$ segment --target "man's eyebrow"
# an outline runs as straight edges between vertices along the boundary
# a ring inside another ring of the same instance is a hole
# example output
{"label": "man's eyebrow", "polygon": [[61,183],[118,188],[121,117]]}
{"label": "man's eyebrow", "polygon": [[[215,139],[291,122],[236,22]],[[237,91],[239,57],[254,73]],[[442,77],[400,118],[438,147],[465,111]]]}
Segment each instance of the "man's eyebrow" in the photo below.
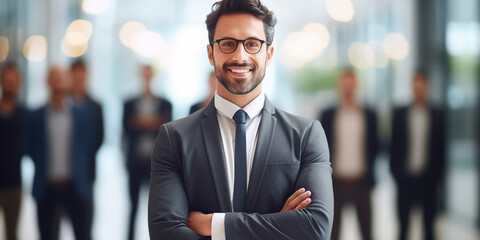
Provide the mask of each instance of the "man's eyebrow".
{"label": "man's eyebrow", "polygon": [[260,37],[256,36],[251,36],[241,39],[233,37],[227,36],[222,36],[224,37],[219,37],[213,40],[224,39],[226,38],[231,39],[239,40],[250,39],[255,39],[264,40]]}

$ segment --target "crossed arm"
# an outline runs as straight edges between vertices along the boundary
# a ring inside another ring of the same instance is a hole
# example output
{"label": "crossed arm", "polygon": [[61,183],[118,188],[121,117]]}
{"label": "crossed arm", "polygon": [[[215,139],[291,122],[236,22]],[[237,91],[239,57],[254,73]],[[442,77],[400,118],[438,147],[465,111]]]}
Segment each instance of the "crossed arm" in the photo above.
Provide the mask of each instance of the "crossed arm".
{"label": "crossed arm", "polygon": [[[286,200],[281,212],[265,214],[253,213],[229,212],[225,213],[225,231],[227,239],[329,239],[333,217],[333,195],[328,148],[324,133],[318,121],[311,124],[309,133],[304,136],[301,154],[301,166],[295,184],[295,189],[299,189]],[[178,146],[172,143],[178,142],[177,136],[167,125],[162,125],[159,133],[153,155],[149,202],[149,229],[151,239],[209,239],[212,218],[213,214],[197,212],[189,212],[188,198],[184,184],[183,169],[178,159],[180,155]]]}
{"label": "crossed arm", "polygon": [[[197,233],[202,236],[211,236],[211,225],[213,214],[204,214],[198,211],[194,211],[189,213],[187,220],[187,226]],[[306,188],[301,188],[290,196],[285,203],[281,211],[282,212],[293,210],[297,210],[302,209],[308,206],[311,202],[310,195],[311,197],[311,192],[304,189]]]}

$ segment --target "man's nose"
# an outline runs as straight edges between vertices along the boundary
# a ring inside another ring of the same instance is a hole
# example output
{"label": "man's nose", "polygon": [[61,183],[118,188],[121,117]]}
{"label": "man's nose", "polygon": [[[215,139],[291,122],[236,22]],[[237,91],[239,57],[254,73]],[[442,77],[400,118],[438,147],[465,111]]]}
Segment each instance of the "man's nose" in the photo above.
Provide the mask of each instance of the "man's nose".
{"label": "man's nose", "polygon": [[245,49],[243,45],[243,43],[238,43],[237,49],[232,53],[232,60],[240,62],[244,62],[248,60],[249,54],[249,53],[245,51]]}

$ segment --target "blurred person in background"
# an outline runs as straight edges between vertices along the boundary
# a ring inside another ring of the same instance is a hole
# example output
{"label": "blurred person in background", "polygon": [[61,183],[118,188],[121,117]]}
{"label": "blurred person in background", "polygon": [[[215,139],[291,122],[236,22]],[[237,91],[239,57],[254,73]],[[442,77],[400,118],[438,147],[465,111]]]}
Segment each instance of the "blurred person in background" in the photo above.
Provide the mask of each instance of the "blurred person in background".
{"label": "blurred person in background", "polygon": [[331,155],[331,160],[333,171],[334,207],[334,219],[332,233],[332,240],[337,240],[339,237],[340,223],[342,222],[342,211],[347,203],[353,203],[356,209],[358,219],[361,232],[362,239],[367,240],[372,239],[372,227],[371,192],[374,185],[373,167],[376,156],[378,152],[377,121],[376,114],[369,109],[360,105],[356,99],[357,79],[354,73],[350,68],[340,74],[338,81],[339,103],[335,106],[324,111],[321,115],[320,120],[325,130]]}
{"label": "blurred person in background", "polygon": [[[96,178],[96,155],[103,142],[104,135],[103,114],[101,105],[95,101],[88,95],[86,90],[87,76],[88,74],[86,64],[81,60],[77,60],[72,64],[70,69],[71,71],[73,81],[72,88],[72,96],[75,105],[80,108],[85,108],[86,111],[90,111],[90,114],[93,118],[94,129],[92,129],[94,136],[94,150],[89,160],[91,177],[91,183],[93,184]],[[87,223],[90,230],[92,228],[94,208],[93,195],[93,187],[92,192],[88,194],[90,197],[89,202],[88,221]]]}
{"label": "blurred person in background", "polygon": [[216,84],[217,80],[215,74],[215,72],[211,71],[213,72],[210,72],[208,80],[209,82],[209,93],[207,97],[203,100],[191,106],[190,111],[189,113],[191,114],[202,108],[203,108],[208,105],[209,101],[210,102],[214,95],[216,90]]}
{"label": "blurred person in background", "polygon": [[69,97],[72,85],[72,81],[68,71],[56,66],[49,68],[47,79],[48,86],[50,90],[50,101],[44,106],[29,113],[29,125],[27,150],[35,165],[35,173],[33,187],[33,194],[37,204],[37,214],[41,240],[58,240],[60,218],[65,212],[72,224],[76,240],[92,239],[89,223],[89,206],[92,190],[92,178],[91,159],[95,150],[95,125],[92,113],[85,108],[74,105]]}
{"label": "blurred person in background", "polygon": [[21,82],[21,76],[17,67],[12,64],[7,64],[2,69],[0,73],[0,85],[2,93],[0,103],[0,208],[3,212],[7,240],[17,240],[17,227],[19,218],[22,195],[21,170],[21,160],[24,149],[23,143],[25,139],[23,138],[25,115],[24,108],[18,103],[17,94],[19,90]]}
{"label": "blurred person in background", "polygon": [[434,222],[437,210],[437,201],[438,193],[441,181],[444,175],[445,165],[445,130],[444,115],[442,110],[432,107],[427,103],[428,87],[428,82],[427,75],[421,70],[415,73],[412,81],[413,101],[409,106],[398,108],[394,111],[391,147],[391,170],[395,179],[397,188],[397,205],[398,215],[400,219],[399,239],[404,240],[407,238],[410,221],[410,214],[412,209],[415,204],[420,204],[423,211],[424,239],[429,240],[435,239],[434,230]]}
{"label": "blurred person in background", "polygon": [[127,169],[129,176],[129,191],[131,204],[128,235],[129,240],[134,240],[134,228],[140,189],[142,184],[148,184],[150,177],[150,167],[152,150],[159,127],[165,123],[171,121],[172,113],[172,106],[170,102],[163,98],[154,96],[150,88],[150,84],[153,76],[153,69],[149,66],[142,66],[141,73],[144,85],[144,90],[141,96],[135,98],[127,101],[124,105],[123,118],[123,127],[125,140],[127,141],[126,158]]}

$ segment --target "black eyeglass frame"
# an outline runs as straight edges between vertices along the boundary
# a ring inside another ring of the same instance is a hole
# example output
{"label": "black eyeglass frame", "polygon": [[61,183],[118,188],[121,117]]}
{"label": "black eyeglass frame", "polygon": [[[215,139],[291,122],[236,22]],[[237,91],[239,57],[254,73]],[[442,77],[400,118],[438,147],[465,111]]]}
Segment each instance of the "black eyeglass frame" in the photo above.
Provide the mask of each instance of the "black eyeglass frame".
{"label": "black eyeglass frame", "polygon": [[[255,38],[248,38],[243,40],[239,40],[232,38],[223,38],[221,39],[213,40],[211,44],[213,48],[214,43],[217,43],[221,52],[225,54],[229,54],[234,53],[237,49],[240,42],[241,42],[245,51],[250,54],[256,54],[261,51],[262,47],[265,42],[267,46],[267,48],[270,44],[264,40],[259,39]],[[235,41],[236,45],[233,51],[229,52],[225,52],[223,51],[221,45],[220,47],[220,42],[224,40],[231,40]],[[249,40],[255,40],[260,42],[261,43],[260,47],[257,52],[249,52],[246,47],[244,43]]]}

